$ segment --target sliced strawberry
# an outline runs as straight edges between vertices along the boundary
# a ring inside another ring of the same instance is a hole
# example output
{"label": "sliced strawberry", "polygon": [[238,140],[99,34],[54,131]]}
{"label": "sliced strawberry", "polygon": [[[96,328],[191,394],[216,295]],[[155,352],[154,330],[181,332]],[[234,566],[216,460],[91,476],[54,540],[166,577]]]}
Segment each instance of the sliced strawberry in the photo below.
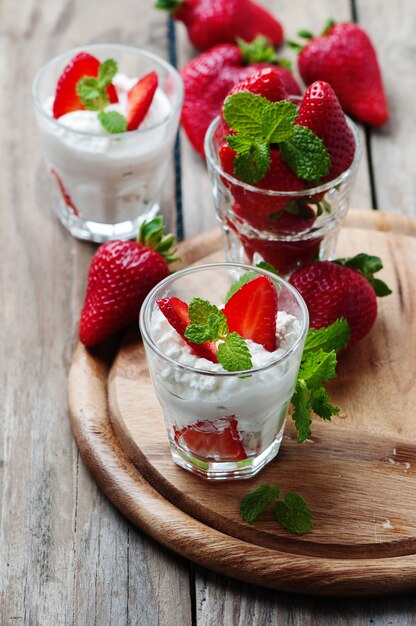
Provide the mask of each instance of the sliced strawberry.
{"label": "sliced strawberry", "polygon": [[[80,79],[86,76],[97,77],[98,73],[100,62],[97,58],[85,52],[81,52],[74,56],[64,69],[58,81],[56,89],[53,107],[53,114],[54,118],[58,118],[66,114],[75,110],[84,110],[85,108],[78,96],[76,90],[76,86]],[[108,87],[107,92],[109,97],[110,103],[118,102],[117,93],[113,84]]]}
{"label": "sliced strawberry", "polygon": [[56,180],[60,191],[66,206],[69,211],[78,216],[79,213],[73,202],[71,197],[63,184],[62,179],[53,167],[50,171]]}
{"label": "sliced strawberry", "polygon": [[201,344],[194,343],[185,338],[185,329],[191,324],[188,312],[188,305],[177,297],[168,297],[157,301],[159,308],[171,325],[190,347],[193,353],[199,357],[207,359],[215,363],[217,362],[217,349],[215,342],[208,342]]}
{"label": "sliced strawberry", "polygon": [[151,105],[156,90],[158,85],[158,77],[156,72],[153,70],[137,81],[128,94],[127,130],[130,131],[137,129],[145,117]]}
{"label": "sliced strawberry", "polygon": [[199,421],[180,430],[175,430],[175,442],[182,448],[186,449],[195,456],[203,460],[210,460],[223,462],[245,460],[247,456],[238,431],[238,423],[234,416],[222,417],[212,421],[206,420]]}
{"label": "sliced strawberry", "polygon": [[228,301],[223,310],[226,317],[230,332],[237,332],[245,339],[249,339],[264,346],[267,350],[272,351],[276,349],[276,320],[278,308],[278,297],[276,287],[268,276],[261,275],[242,286]]}

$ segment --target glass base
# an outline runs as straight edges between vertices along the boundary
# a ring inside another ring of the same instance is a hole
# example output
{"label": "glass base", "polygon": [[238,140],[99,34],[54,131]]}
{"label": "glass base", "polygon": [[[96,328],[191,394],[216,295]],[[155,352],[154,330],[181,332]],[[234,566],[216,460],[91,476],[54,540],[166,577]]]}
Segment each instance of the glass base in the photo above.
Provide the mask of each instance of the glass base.
{"label": "glass base", "polygon": [[114,224],[108,224],[87,220],[76,215],[64,205],[59,205],[58,210],[58,216],[61,222],[70,232],[75,237],[79,239],[102,243],[113,240],[126,240],[136,238],[139,232],[140,227],[144,220],[153,218],[159,211],[159,204],[156,203],[151,206],[149,211],[133,219]]}
{"label": "glass base", "polygon": [[272,443],[260,454],[254,457],[245,459],[240,461],[230,462],[205,461],[194,456],[176,445],[174,441],[170,440],[171,453],[175,463],[190,472],[209,480],[223,480],[248,479],[254,476],[278,454],[283,436],[284,430],[284,423],[281,429]]}

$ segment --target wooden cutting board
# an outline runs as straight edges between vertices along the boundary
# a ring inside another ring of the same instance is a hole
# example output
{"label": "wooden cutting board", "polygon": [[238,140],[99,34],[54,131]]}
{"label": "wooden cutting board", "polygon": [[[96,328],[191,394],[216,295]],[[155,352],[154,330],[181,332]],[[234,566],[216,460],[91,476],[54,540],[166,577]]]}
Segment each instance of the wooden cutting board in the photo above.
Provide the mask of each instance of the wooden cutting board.
{"label": "wooden cutting board", "polygon": [[[252,480],[210,484],[176,466],[171,460],[162,413],[151,385],[138,330],[129,331],[120,342],[90,352],[78,344],[69,375],[69,405],[74,433],[83,458],[99,485],[118,508],[141,529],[172,550],[204,566],[245,581],[278,589],[324,595],[367,595],[416,589],[416,355],[416,331],[413,309],[416,298],[416,220],[386,214],[351,211],[341,233],[337,251],[341,257],[363,251],[381,256],[385,266],[382,276],[394,290],[393,295],[379,301],[379,317],[371,334],[341,359],[336,380],[329,387],[330,397],[343,411],[330,423],[314,420],[311,440],[298,446],[290,418],[278,457]],[[284,491],[295,490],[304,496],[314,513],[314,530],[300,537],[288,533],[275,522],[270,511],[250,526],[239,518],[240,497],[263,482],[280,485]],[[214,231],[181,244],[182,264],[223,259],[220,232]]]}

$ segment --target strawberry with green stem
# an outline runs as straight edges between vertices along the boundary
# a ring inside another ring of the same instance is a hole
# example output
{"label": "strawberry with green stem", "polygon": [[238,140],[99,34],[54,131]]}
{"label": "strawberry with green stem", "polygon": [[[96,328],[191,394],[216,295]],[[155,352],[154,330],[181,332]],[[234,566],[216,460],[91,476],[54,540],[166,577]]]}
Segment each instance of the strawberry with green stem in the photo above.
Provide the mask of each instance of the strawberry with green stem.
{"label": "strawberry with green stem", "polygon": [[140,308],[146,296],[153,287],[170,273],[168,265],[176,259],[171,249],[174,239],[173,235],[164,235],[163,218],[159,216],[142,224],[137,241],[110,241],[99,247],[93,257],[89,268],[87,288],[79,325],[79,336],[82,343],[88,347],[95,346],[121,330],[137,321]]}
{"label": "strawberry with green stem", "polygon": [[299,35],[306,38],[307,42],[304,47],[291,41],[291,45],[300,51],[298,62],[299,71],[306,85],[318,80],[328,82],[334,90],[344,110],[361,121],[374,126],[380,126],[387,122],[389,116],[388,105],[376,52],[368,35],[359,25],[352,23],[341,23],[337,24],[333,21],[329,21],[321,35],[316,37],[307,31],[300,31]]}
{"label": "strawberry with green stem", "polygon": [[283,28],[279,21],[275,18],[264,8],[252,0],[156,0],[156,8],[170,11],[174,19],[183,22],[186,26],[189,38],[197,50],[203,51],[219,44],[235,42],[238,37],[250,42],[258,35],[264,35],[273,46],[279,46],[283,41]]}
{"label": "strawberry with green stem", "polygon": [[181,69],[180,73],[184,83],[185,92],[181,120],[182,126],[192,146],[204,157],[204,140],[207,129],[216,116],[220,114],[225,97],[237,83],[251,75],[256,69],[265,68],[273,68],[274,74],[280,78],[283,84],[283,88],[289,94],[300,94],[300,89],[284,61],[279,61],[274,50],[270,46],[264,38],[259,37],[250,44],[240,41],[238,45],[226,44],[216,46],[194,58]]}

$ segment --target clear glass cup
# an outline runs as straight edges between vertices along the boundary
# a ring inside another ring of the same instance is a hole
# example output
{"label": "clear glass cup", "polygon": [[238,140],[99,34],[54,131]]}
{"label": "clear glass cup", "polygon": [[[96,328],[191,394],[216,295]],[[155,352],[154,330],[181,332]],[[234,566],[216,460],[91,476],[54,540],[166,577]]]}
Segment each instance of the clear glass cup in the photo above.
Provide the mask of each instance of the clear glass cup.
{"label": "clear glass cup", "polygon": [[226,260],[241,263],[256,264],[261,261],[269,263],[275,267],[283,277],[287,278],[296,270],[317,260],[333,258],[339,228],[348,210],[351,192],[361,155],[361,147],[357,128],[348,118],[348,123],[353,133],[356,147],[354,159],[349,169],[333,180],[313,188],[292,192],[263,189],[247,184],[228,174],[222,169],[218,153],[224,134],[222,120],[218,116],[210,125],[205,138],[205,150],[212,187],[214,204],[219,221],[222,222]]}
{"label": "clear glass cup", "polygon": [[[175,273],[158,284],[147,296],[140,313],[140,327],[149,369],[156,393],[163,410],[172,457],[176,464],[207,479],[225,479],[250,478],[276,456],[282,439],[286,417],[295,385],[309,323],[307,308],[301,296],[290,284],[273,274],[245,265],[217,263],[192,267]],[[287,332],[287,344],[274,352],[270,362],[247,371],[227,372],[219,365],[194,356],[160,312],[156,301],[168,297],[176,297],[188,303],[194,296],[206,299],[221,308],[231,285],[245,272],[265,274],[274,282],[278,291],[278,307],[282,328],[284,319],[290,319],[292,325]],[[288,313],[295,318],[284,317]]]}
{"label": "clear glass cup", "polygon": [[[168,172],[178,127],[183,96],[183,85],[180,75],[170,64],[152,53],[130,46],[110,44],[98,44],[70,50],[52,59],[37,74],[33,83],[33,100],[45,158],[56,200],[59,220],[78,238],[101,242],[113,239],[129,239],[137,234],[143,219],[154,216],[159,209],[159,200]],[[144,128],[117,134],[78,131],[51,115],[51,106],[57,83],[63,69],[76,54],[83,51],[87,52],[102,61],[108,58],[114,58],[118,64],[118,71],[130,78],[139,78],[151,71],[156,71],[159,83],[152,105],[159,107],[161,118]]]}

